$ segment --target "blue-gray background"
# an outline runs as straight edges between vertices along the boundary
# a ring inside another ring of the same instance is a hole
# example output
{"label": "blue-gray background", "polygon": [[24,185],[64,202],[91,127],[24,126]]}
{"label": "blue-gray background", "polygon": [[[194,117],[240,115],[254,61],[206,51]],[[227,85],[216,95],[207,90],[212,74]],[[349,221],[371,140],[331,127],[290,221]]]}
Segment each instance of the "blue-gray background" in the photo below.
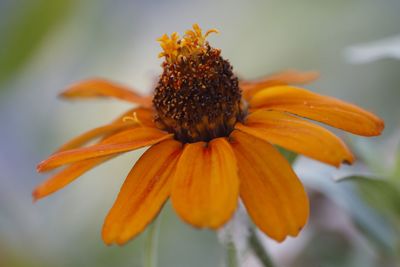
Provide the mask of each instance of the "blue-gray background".
{"label": "blue-gray background", "polygon": [[[400,22],[400,2],[395,0],[357,0],[319,1],[313,0],[271,1],[126,1],[29,0],[22,1],[0,0],[0,266],[141,266],[145,234],[123,247],[107,247],[102,243],[100,235],[103,220],[131,166],[142,151],[130,153],[92,171],[65,189],[33,205],[30,191],[46,177],[35,173],[35,166],[61,143],[90,128],[106,123],[129,106],[117,101],[62,102],[56,96],[67,85],[85,78],[98,76],[125,83],[143,93],[150,92],[160,72],[159,45],[155,40],[164,33],[182,32],[196,22],[205,29],[216,27],[222,34],[209,37],[211,44],[222,49],[223,56],[229,59],[240,78],[256,78],[265,74],[289,68],[320,71],[322,78],[308,87],[315,91],[348,100],[372,111],[386,120],[385,135],[364,142],[363,138],[351,138],[357,143],[362,143],[360,150],[371,151],[371,145],[384,151],[380,154],[371,153],[370,158],[378,164],[386,166],[381,154],[385,155],[385,144],[398,136],[397,130],[400,122],[400,60],[388,57],[362,64],[351,64],[347,56],[348,47],[398,35]],[[225,251],[214,232],[196,230],[181,222],[167,205],[162,214],[159,242],[159,266],[224,266]],[[271,244],[281,252],[272,255],[276,261],[292,266],[303,266],[317,262],[322,266],[359,266],[354,257],[368,256],[370,267],[385,259],[385,251],[381,254],[372,244],[365,250],[356,247],[358,235],[338,238],[334,228],[316,233],[312,242],[295,247]],[[257,261],[245,260],[244,266],[259,266]],[[326,206],[328,212],[339,208],[332,204]],[[294,255],[289,262],[282,258]],[[347,213],[338,211],[346,218]]]}

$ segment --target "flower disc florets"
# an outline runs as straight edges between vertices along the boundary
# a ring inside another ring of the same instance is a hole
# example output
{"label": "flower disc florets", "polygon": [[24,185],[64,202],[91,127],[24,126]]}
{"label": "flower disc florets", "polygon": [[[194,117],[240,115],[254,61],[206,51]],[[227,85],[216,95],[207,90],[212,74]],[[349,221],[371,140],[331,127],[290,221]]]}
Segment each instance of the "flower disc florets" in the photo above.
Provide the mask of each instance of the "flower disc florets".
{"label": "flower disc florets", "polygon": [[221,51],[211,47],[205,39],[208,34],[217,30],[210,30],[203,36],[198,26],[194,25],[192,30],[187,32],[181,40],[175,32],[169,37],[165,35],[159,39],[164,52],[159,55],[166,58],[162,65],[163,71],[155,91],[153,103],[157,113],[155,120],[159,127],[175,134],[175,138],[183,142],[208,141],[216,137],[227,136],[233,130],[234,124],[242,117],[241,94],[238,84],[238,80],[232,71],[232,67],[229,62],[221,57]]}

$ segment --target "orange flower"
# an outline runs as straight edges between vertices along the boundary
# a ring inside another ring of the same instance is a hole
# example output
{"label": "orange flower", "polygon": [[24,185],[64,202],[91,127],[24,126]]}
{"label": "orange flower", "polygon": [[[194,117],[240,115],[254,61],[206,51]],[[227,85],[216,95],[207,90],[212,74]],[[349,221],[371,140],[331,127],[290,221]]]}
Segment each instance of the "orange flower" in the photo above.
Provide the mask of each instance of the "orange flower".
{"label": "orange flower", "polygon": [[[318,77],[314,72],[300,73],[292,70],[279,73],[258,81],[238,81],[229,62],[221,57],[219,49],[212,48],[206,40],[207,35],[217,30],[210,30],[204,36],[197,24],[180,39],[175,32],[170,38],[165,34],[159,41],[164,51],[159,55],[165,58],[162,75],[152,97],[143,97],[120,85],[101,79],[88,80],[74,85],[61,94],[66,99],[101,97],[112,97],[138,104],[136,108],[130,110],[111,123],[91,130],[73,139],[37,166],[40,173],[65,165],[67,166],[35,189],[33,195],[35,200],[42,198],[62,188],[90,169],[122,153],[143,147],[151,146],[135,164],[125,181],[114,205],[105,220],[102,235],[105,243],[123,244],[137,235],[156,217],[165,202],[170,197],[175,210],[182,219],[196,227],[218,229],[231,218],[237,207],[240,197],[254,223],[266,234],[277,241],[282,241],[288,236],[296,236],[306,223],[309,213],[309,206],[306,192],[290,165],[274,146],[278,146],[337,167],[343,162],[350,163],[354,161],[353,155],[342,141],[328,130],[303,118],[317,121],[361,136],[375,136],[380,134],[384,127],[383,121],[376,116],[354,105],[289,85],[306,83]],[[89,141],[100,139],[94,144],[85,146]]]}

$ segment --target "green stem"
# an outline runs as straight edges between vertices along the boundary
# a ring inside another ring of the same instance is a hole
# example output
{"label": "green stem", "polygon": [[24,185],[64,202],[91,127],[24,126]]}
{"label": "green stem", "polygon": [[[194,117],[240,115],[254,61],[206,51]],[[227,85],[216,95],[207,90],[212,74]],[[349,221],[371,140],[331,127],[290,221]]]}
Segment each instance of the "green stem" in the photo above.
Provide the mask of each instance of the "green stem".
{"label": "green stem", "polygon": [[156,267],[157,265],[157,252],[158,238],[159,230],[160,218],[158,218],[148,227],[147,236],[145,243],[144,266],[147,267]]}
{"label": "green stem", "polygon": [[266,250],[259,239],[255,231],[255,229],[250,229],[249,244],[252,250],[263,265],[265,267],[273,267],[275,266],[271,258],[268,254]]}
{"label": "green stem", "polygon": [[230,267],[238,267],[237,251],[233,242],[228,242],[230,243],[226,244],[227,263],[227,266]]}

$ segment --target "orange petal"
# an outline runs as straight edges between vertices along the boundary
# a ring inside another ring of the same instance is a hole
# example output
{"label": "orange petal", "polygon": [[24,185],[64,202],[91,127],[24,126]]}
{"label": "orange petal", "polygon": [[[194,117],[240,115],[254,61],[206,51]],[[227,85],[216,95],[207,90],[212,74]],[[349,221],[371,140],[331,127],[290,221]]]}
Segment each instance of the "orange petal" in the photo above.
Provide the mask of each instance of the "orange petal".
{"label": "orange petal", "polygon": [[367,136],[375,136],[380,134],[384,128],[384,124],[382,120],[373,114],[356,106],[331,97],[323,96],[304,89],[287,86],[277,86],[267,90],[263,90],[256,94],[250,101],[250,108],[257,109],[262,108],[289,112],[294,114],[327,124],[332,126],[358,135]]}
{"label": "orange petal", "polygon": [[151,107],[152,103],[152,97],[144,97],[139,95],[132,91],[128,88],[122,85],[115,83],[102,79],[90,79],[78,83],[71,86],[66,90],[60,94],[61,97],[70,99],[81,98],[106,97],[112,97],[123,100],[139,104],[146,107]]}
{"label": "orange petal", "polygon": [[50,178],[37,187],[35,189],[32,194],[35,201],[42,198],[47,196],[61,189],[67,185],[86,172],[90,170],[96,166],[112,158],[112,156],[108,157],[104,157],[86,160],[72,164]]}
{"label": "orange petal", "polygon": [[126,179],[123,185],[116,201],[106,218],[103,228],[102,234],[104,242],[108,244],[114,243],[123,244],[144,230],[147,225],[151,222],[158,213],[162,206],[169,196],[172,178],[171,176],[182,148],[182,144],[174,140],[167,140],[153,146],[145,152],[137,162]]}
{"label": "orange petal", "polygon": [[41,172],[53,169],[62,165],[74,162],[97,157],[105,156],[137,149],[142,147],[151,145],[172,137],[172,135],[154,128],[142,127],[138,127],[138,128],[127,130],[114,135],[106,139],[98,144],[87,147],[63,151],[52,155],[47,159],[43,161],[38,165],[37,170]]}
{"label": "orange petal", "polygon": [[153,109],[142,107],[136,107],[138,108],[133,108],[125,112],[121,115],[115,120],[114,119],[113,123],[119,123],[123,122],[130,121],[129,118],[134,119],[136,115],[136,117],[140,125],[146,126],[149,127],[155,127],[154,120],[154,113]]}
{"label": "orange petal", "polygon": [[218,228],[231,218],[237,206],[238,198],[238,186],[239,188],[236,160],[235,156],[229,143],[223,138],[217,138],[208,143],[202,142],[187,144],[178,162],[173,182],[171,197],[173,206],[182,219],[196,227],[207,227],[215,229]]}
{"label": "orange petal", "polygon": [[341,139],[337,137],[329,131],[321,127],[310,122],[289,114],[277,111],[257,110],[246,117],[245,125],[239,123],[234,127],[241,131],[249,134],[292,151],[338,167],[343,162],[352,163],[354,159],[353,155]]}
{"label": "orange petal", "polygon": [[236,130],[231,135],[233,148],[238,161],[240,184],[240,195],[247,210],[250,216],[257,226],[265,233],[272,238],[278,241],[283,241],[288,235],[296,237],[306,223],[309,215],[309,205],[307,196],[301,183],[286,160],[272,145],[267,142]]}
{"label": "orange petal", "polygon": [[126,122],[128,123],[115,123],[98,127],[88,131],[72,139],[60,147],[56,152],[60,152],[80,147],[92,140],[101,136],[115,133],[125,129],[131,128],[135,126],[135,124],[130,122]]}
{"label": "orange petal", "polygon": [[[122,115],[112,123],[107,125],[101,126],[88,131],[74,138],[63,145],[59,148],[56,152],[64,151],[80,147],[92,140],[101,137],[108,137],[121,131],[126,129],[131,128],[137,127],[142,125],[150,127],[154,127],[153,118],[153,112],[151,109],[139,107],[130,110]],[[129,120],[125,120],[125,118],[133,118],[133,116],[136,116],[137,121]]]}
{"label": "orange petal", "polygon": [[319,77],[319,73],[314,71],[305,72],[301,72],[294,70],[287,70],[281,72],[266,76],[266,77],[259,80],[253,81],[241,81],[240,86],[243,91],[243,97],[248,100],[258,92],[261,90],[274,86],[280,85],[295,84],[305,84],[315,80]]}

